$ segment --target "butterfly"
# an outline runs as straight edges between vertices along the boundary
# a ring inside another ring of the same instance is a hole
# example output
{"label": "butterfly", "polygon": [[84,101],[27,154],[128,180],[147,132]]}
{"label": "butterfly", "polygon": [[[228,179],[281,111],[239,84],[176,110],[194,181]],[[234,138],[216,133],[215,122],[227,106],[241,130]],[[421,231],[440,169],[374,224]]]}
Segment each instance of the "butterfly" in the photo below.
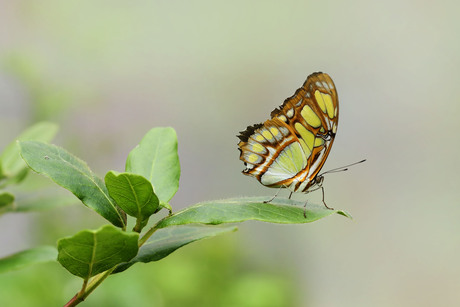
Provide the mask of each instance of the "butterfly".
{"label": "butterfly", "polygon": [[323,203],[328,208],[324,200],[323,176],[319,173],[329,154],[337,132],[339,110],[337,93],[334,83],[329,75],[325,73],[317,72],[310,75],[301,87],[278,108],[271,112],[271,118],[262,123],[249,126],[238,135],[240,156],[246,167],[243,174],[254,177],[265,186],[275,188],[288,188],[291,192],[302,192],[307,193],[321,188],[323,193]]}

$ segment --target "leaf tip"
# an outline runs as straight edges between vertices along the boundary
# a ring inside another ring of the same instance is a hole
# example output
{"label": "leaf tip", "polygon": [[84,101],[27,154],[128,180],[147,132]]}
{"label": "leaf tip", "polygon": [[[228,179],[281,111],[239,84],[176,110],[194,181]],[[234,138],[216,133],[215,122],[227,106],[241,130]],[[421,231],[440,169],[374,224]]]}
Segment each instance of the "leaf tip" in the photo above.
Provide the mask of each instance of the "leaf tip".
{"label": "leaf tip", "polygon": [[341,210],[337,210],[336,213],[340,215],[344,216],[352,220],[353,220],[353,218],[351,214],[345,211]]}

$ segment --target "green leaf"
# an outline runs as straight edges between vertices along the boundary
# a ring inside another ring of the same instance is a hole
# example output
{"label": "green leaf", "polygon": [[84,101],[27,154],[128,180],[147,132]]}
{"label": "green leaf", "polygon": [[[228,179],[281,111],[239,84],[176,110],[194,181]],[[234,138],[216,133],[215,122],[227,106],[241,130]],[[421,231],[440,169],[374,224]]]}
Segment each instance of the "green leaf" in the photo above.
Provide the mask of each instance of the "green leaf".
{"label": "green leaf", "polygon": [[17,253],[4,258],[0,259],[0,273],[3,273],[9,271],[21,269],[30,265],[51,261],[55,261],[57,256],[57,251],[55,247],[49,246],[42,246],[23,251]]}
{"label": "green leaf", "polygon": [[135,217],[138,220],[139,226],[135,228],[139,232],[147,223],[150,216],[155,213],[159,205],[159,201],[156,195],[154,194],[151,182],[146,179],[142,176],[130,173],[118,173],[110,170],[105,177],[105,181],[109,194],[128,215]]}
{"label": "green leaf", "polygon": [[170,215],[172,212],[172,208],[170,204],[169,203],[160,201],[159,208],[163,208],[169,211]]}
{"label": "green leaf", "polygon": [[66,268],[69,272],[86,280],[113,267],[118,264],[129,261],[136,256],[138,249],[138,233],[126,233],[110,225],[106,225],[97,230],[84,230],[71,237],[65,238],[58,241],[58,260],[64,268]]}
{"label": "green leaf", "polygon": [[137,256],[130,261],[119,265],[116,270],[116,273],[121,272],[138,262],[148,263],[149,262],[161,260],[179,248],[195,241],[211,237],[230,232],[236,231],[238,227],[232,226],[221,227],[217,226],[209,227],[211,226],[194,225],[196,226],[184,226],[161,229],[154,233],[146,243],[140,248]]}
{"label": "green leaf", "polygon": [[25,177],[24,170],[27,170],[26,165],[19,155],[19,150],[16,143],[18,140],[21,141],[33,140],[37,141],[48,142],[52,140],[58,131],[58,127],[56,124],[48,122],[39,122],[23,132],[11,143],[4,150],[0,157],[0,178],[4,177],[11,178],[18,176],[17,181],[19,181]]}
{"label": "green leaf", "polygon": [[192,223],[209,224],[215,225],[225,223],[230,223],[241,222],[249,220],[255,220],[274,223],[305,223],[312,222],[330,215],[337,213],[352,218],[349,214],[340,210],[331,210],[322,205],[309,204],[304,208],[305,202],[277,198],[270,203],[263,202],[267,198],[255,197],[248,197],[205,202],[199,203],[167,217],[157,224],[157,228],[162,228],[177,225],[183,225]]}
{"label": "green leaf", "polygon": [[132,150],[128,156],[126,164],[126,171],[141,175],[150,181],[154,188],[155,193],[161,202],[168,202],[178,190],[180,173],[180,167],[177,149],[177,137],[174,128],[154,128],[147,133],[141,141],[139,145]]}
{"label": "green leaf", "polygon": [[13,205],[15,199],[13,194],[6,192],[0,192],[0,213],[9,207]]}
{"label": "green leaf", "polygon": [[79,159],[60,147],[53,145],[32,141],[19,142],[22,157],[31,169],[50,178],[56,183],[70,191],[87,206],[95,211],[116,226],[121,227],[125,227],[125,219],[114,202],[110,197],[104,182],[91,171],[85,162]]}

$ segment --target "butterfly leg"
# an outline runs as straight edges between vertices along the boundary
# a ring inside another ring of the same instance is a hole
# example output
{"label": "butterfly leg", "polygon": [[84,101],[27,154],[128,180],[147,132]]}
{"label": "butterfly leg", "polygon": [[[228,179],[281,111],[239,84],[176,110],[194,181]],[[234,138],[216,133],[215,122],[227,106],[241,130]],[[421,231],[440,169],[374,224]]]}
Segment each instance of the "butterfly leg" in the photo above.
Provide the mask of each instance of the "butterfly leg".
{"label": "butterfly leg", "polygon": [[290,192],[290,194],[288,198],[289,199],[291,199],[291,197],[293,193],[294,192]]}
{"label": "butterfly leg", "polygon": [[308,199],[305,203],[304,208],[304,213],[303,213],[305,220],[307,218],[306,209],[306,205],[307,207]]}
{"label": "butterfly leg", "polygon": [[326,202],[325,204],[324,196],[325,198],[324,188],[325,187],[321,186],[322,194],[322,201],[325,207],[330,210],[335,210],[332,208],[327,206]]}
{"label": "butterfly leg", "polygon": [[281,186],[274,196],[270,199],[266,201],[263,201],[263,203],[269,203],[274,200],[280,191],[282,187]]}

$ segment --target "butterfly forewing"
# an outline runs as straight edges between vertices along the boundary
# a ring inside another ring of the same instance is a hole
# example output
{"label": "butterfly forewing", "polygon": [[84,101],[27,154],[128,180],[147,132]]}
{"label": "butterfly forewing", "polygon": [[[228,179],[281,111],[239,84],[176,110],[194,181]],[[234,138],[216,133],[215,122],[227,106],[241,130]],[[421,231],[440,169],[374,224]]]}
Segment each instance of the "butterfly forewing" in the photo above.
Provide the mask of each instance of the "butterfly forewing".
{"label": "butterfly forewing", "polygon": [[242,173],[255,177],[263,184],[270,187],[286,187],[293,191],[307,191],[322,167],[330,151],[337,130],[338,118],[338,98],[334,83],[326,73],[314,73],[308,77],[303,86],[296,91],[294,95],[286,99],[282,105],[271,113],[271,118],[263,123],[250,126],[239,135],[240,141],[238,145],[241,152],[240,159],[245,162],[246,168]]}

